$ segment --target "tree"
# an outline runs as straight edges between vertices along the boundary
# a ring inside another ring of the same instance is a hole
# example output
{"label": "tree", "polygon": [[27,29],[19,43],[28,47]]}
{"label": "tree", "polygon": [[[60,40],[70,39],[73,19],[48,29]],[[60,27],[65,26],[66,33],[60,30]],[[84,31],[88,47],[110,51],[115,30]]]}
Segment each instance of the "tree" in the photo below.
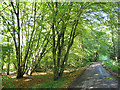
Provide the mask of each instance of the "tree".
{"label": "tree", "polygon": [[[8,41],[7,42],[11,41],[14,42],[13,53],[15,55],[8,54],[8,56],[3,54],[3,60],[7,58],[6,57],[12,61],[11,64],[13,63],[17,71],[17,78],[22,78],[25,73],[30,75],[39,68],[39,67],[43,69],[45,65],[45,67],[51,68],[53,67],[54,76],[54,80],[56,80],[62,77],[64,71],[67,65],[72,66],[76,68],[83,66],[86,63],[93,60],[96,61],[103,55],[110,55],[110,53],[114,53],[114,56],[116,56],[117,50],[117,48],[119,52],[119,42],[117,47],[117,43],[118,35],[116,24],[117,25],[116,21],[117,21],[116,17],[117,17],[116,13],[117,7],[116,7],[111,11],[113,7],[117,4],[115,3],[109,3],[87,2],[44,2],[46,3],[39,2],[33,1],[35,2],[4,2],[1,6],[3,10],[1,11],[0,16],[1,16],[3,21],[2,23],[2,27],[5,28],[7,27],[6,31],[9,33]],[[8,72],[9,70],[9,62],[8,64]],[[112,17],[114,13],[115,17]],[[5,33],[3,35],[5,38]],[[112,31],[112,33],[108,32]],[[12,37],[12,39],[9,38]]]}
{"label": "tree", "polygon": [[[72,2],[68,3],[62,3],[62,6],[60,6],[61,4],[56,2],[54,3],[52,3],[53,10],[52,8],[53,13],[53,17],[51,26],[52,28],[52,35],[53,41],[52,39],[53,43],[52,45],[53,49],[52,51],[53,55],[54,69],[54,80],[56,80],[61,77],[62,77],[63,71],[64,73],[65,66],[67,62],[70,49],[72,47],[75,37],[78,35],[77,30],[78,29],[77,26],[80,25],[81,25],[80,22],[81,18],[80,17],[82,13],[83,10],[92,4],[93,3],[77,3],[77,4]],[[61,8],[66,8],[64,12],[62,12]],[[59,16],[59,13],[63,13],[64,16]],[[62,26],[60,30],[59,28],[59,24],[60,25]],[[55,39],[57,36],[57,40]],[[60,56],[62,55],[63,57]],[[75,19],[74,17],[75,15]],[[59,17],[59,19],[57,18]]]}
{"label": "tree", "polygon": [[[118,17],[118,59],[120,63],[120,27],[119,29],[120,25],[120,17]],[[119,9],[118,13],[120,16],[120,2],[118,3]]]}
{"label": "tree", "polygon": [[[25,72],[28,72],[26,71],[30,70],[31,74],[35,69],[42,58],[47,52],[48,50],[47,46],[50,38],[49,33],[51,33],[47,31],[44,24],[42,23],[43,21],[44,16],[46,13],[41,14],[41,12],[39,12],[36,16],[37,9],[39,9],[39,6],[37,6],[37,2],[33,2],[32,5],[31,9],[30,7],[31,12],[27,11],[29,12],[25,12],[31,4],[31,2],[27,7],[26,4],[28,3],[24,2],[10,2],[8,3],[11,8],[4,8],[4,12],[1,13],[1,16],[4,21],[5,25],[5,26],[2,27],[8,27],[8,33],[9,31],[13,39],[15,47],[17,63],[17,78],[22,78]],[[8,14],[12,17],[8,17],[8,15],[6,15],[6,11]],[[41,11],[42,11],[44,7],[40,7]],[[31,13],[33,14],[33,16],[29,15]],[[45,31],[47,32],[43,32],[43,28]],[[28,68],[32,67],[32,70]],[[33,66],[31,65],[30,64],[30,63],[34,65]],[[35,50],[35,52],[31,51],[34,50]],[[27,16],[24,15],[28,14]],[[44,33],[48,32],[47,33],[47,34]],[[31,57],[32,55],[33,57],[33,58]],[[39,5],[41,4],[40,2]],[[42,38],[45,37],[44,39]],[[35,59],[35,63],[34,61]],[[6,3],[5,4],[6,6]],[[25,9],[22,9],[23,8]],[[25,18],[26,17],[26,20]],[[15,63],[14,64],[15,66]]]}

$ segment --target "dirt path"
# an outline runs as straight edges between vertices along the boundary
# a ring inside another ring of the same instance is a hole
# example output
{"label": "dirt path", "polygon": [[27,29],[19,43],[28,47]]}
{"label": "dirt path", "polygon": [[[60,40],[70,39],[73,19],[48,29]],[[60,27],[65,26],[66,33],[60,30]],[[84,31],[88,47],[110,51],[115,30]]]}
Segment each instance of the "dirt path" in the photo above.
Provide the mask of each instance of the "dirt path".
{"label": "dirt path", "polygon": [[71,88],[82,88],[84,90],[86,88],[90,88],[88,89],[93,88],[118,88],[118,79],[110,74],[107,70],[106,72],[106,69],[103,68],[100,62],[97,62],[93,64],[84,71],[82,75],[78,77],[76,81],[70,86],[68,87]]}

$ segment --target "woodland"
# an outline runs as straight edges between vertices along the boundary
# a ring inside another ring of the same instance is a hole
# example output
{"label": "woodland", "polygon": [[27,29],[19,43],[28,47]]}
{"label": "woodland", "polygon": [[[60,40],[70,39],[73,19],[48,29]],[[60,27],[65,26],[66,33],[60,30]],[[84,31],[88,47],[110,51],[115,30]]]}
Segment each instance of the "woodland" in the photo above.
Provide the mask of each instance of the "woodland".
{"label": "woodland", "polygon": [[0,63],[2,74],[9,76],[12,72],[16,75],[15,79],[20,79],[24,78],[24,75],[31,76],[36,72],[52,72],[53,77],[53,81],[56,81],[63,77],[65,70],[72,70],[72,69],[76,70],[82,68],[90,63],[95,62],[102,60],[108,62],[115,63],[119,64],[120,58],[120,41],[119,14],[120,6],[118,2],[51,2],[38,2],[35,0],[32,2],[20,2],[18,0],[15,2],[5,1],[1,2],[0,7],[0,44],[1,54]]}

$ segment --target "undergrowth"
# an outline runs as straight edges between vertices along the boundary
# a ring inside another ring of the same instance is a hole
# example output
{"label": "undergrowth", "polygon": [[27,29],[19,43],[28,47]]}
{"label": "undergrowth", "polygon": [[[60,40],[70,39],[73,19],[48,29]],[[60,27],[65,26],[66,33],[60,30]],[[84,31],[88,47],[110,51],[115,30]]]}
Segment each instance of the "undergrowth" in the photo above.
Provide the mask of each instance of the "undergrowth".
{"label": "undergrowth", "polygon": [[118,73],[120,68],[120,64],[119,66],[117,62],[112,60],[107,60],[109,61],[102,61],[102,64],[106,66],[108,68],[112,70],[113,72]]}
{"label": "undergrowth", "polygon": [[7,75],[4,76],[2,76],[2,88],[16,88],[16,86],[14,82],[14,81],[18,79],[7,77]]}
{"label": "undergrowth", "polygon": [[[49,74],[43,75],[34,75],[29,78],[17,79],[9,77],[6,75],[7,76],[2,76],[2,80],[3,80],[2,84],[2,88],[67,88],[75,79],[76,81],[77,76],[82,72],[87,65],[91,64],[91,62],[84,64],[84,66],[78,69],[77,69],[74,71],[68,73],[64,73],[62,78],[59,79],[55,81],[53,79],[53,74],[47,73]],[[31,78],[31,81],[26,81],[27,79],[30,80]]]}

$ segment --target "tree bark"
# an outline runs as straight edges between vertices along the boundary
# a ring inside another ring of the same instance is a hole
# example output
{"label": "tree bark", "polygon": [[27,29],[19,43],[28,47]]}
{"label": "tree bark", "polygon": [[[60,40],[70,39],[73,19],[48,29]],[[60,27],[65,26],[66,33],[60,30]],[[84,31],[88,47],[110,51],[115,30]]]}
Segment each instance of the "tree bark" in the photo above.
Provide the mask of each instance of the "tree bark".
{"label": "tree bark", "polygon": [[2,73],[3,71],[4,63],[2,61]]}
{"label": "tree bark", "polygon": [[114,40],[113,29],[112,32],[112,41],[114,54],[116,62],[118,62],[118,59],[116,50]]}
{"label": "tree bark", "polygon": [[53,14],[54,18],[53,16],[52,28],[52,32],[53,38],[52,37],[53,41],[52,43],[54,44],[52,44],[53,48],[52,51],[53,55],[54,69],[54,80],[57,80],[58,78],[58,72],[56,62],[56,46],[55,41],[56,43],[55,38],[55,26],[56,22],[55,17],[57,15],[57,11],[55,11],[55,9],[54,9],[56,7],[57,8],[57,3],[56,1],[55,5],[56,5],[54,8],[54,5],[53,3],[52,8],[53,6],[53,11],[54,11]]}
{"label": "tree bark", "polygon": [[8,44],[8,58],[7,71],[7,75],[9,75],[10,65],[10,52],[9,41],[9,37],[7,38]]}
{"label": "tree bark", "polygon": [[62,77],[64,71],[65,63],[65,61],[66,63],[68,58],[69,52],[69,51],[73,43],[75,36],[75,32],[78,24],[78,20],[75,20],[75,24],[72,26],[74,27],[72,31],[71,32],[69,44],[67,50],[66,55],[65,53],[64,59],[62,63],[61,68],[59,75],[59,77]]}
{"label": "tree bark", "polygon": [[17,67],[15,63],[13,62],[15,68],[17,71]]}
{"label": "tree bark", "polygon": [[85,62],[83,61],[84,57],[84,51],[83,40],[82,41],[82,46],[81,44],[82,50],[82,61]]}
{"label": "tree bark", "polygon": [[23,74],[21,64],[21,55],[20,42],[20,25],[19,12],[19,2],[15,2],[17,3],[17,14],[16,12],[17,19],[18,33],[18,59],[17,57],[18,62],[17,63],[18,65],[17,78],[22,78],[23,76]]}
{"label": "tree bark", "polygon": [[10,65],[10,63],[8,63],[7,66],[7,75],[9,75]]}
{"label": "tree bark", "polygon": [[118,60],[120,63],[120,2],[118,2],[118,6],[119,8],[118,11],[119,9],[118,14]]}

